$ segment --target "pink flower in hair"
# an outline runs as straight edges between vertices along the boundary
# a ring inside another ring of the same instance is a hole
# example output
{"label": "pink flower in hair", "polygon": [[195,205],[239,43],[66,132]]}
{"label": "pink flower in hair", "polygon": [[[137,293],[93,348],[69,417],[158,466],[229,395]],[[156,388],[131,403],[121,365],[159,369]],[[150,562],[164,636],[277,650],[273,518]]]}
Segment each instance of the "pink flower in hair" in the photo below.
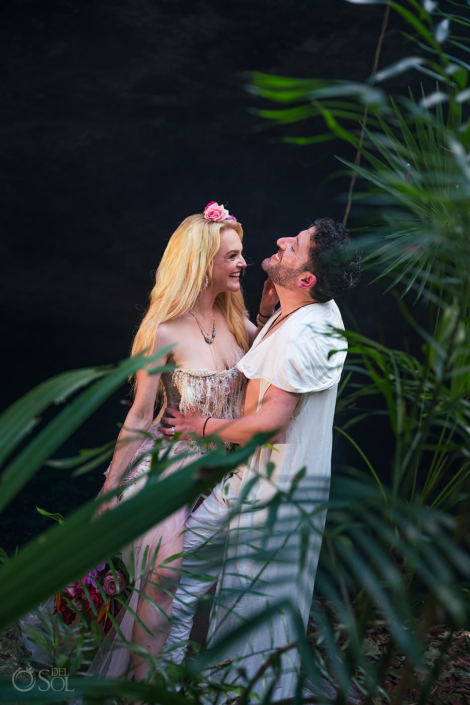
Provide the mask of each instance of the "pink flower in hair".
{"label": "pink flower in hair", "polygon": [[207,220],[220,222],[229,218],[229,212],[222,206],[213,201],[208,204],[204,210],[204,216]]}

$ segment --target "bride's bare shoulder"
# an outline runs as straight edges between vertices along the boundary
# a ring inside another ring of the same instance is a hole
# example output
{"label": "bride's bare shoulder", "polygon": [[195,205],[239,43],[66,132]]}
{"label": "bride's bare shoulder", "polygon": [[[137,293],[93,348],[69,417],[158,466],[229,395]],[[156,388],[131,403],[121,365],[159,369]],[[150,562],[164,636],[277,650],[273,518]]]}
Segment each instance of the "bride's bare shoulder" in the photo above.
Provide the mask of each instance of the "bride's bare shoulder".
{"label": "bride's bare shoulder", "polygon": [[181,335],[184,334],[187,336],[187,327],[189,322],[188,320],[189,316],[183,314],[183,316],[169,320],[159,324],[156,331],[156,344],[160,347],[175,344],[181,339]]}

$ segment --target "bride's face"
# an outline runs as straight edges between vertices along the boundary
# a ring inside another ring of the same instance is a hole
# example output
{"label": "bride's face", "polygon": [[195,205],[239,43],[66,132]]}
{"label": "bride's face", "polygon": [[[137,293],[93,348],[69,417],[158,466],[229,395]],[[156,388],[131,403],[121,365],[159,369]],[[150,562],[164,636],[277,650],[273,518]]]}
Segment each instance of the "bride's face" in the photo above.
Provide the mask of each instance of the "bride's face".
{"label": "bride's face", "polygon": [[229,291],[237,292],[240,288],[240,272],[247,266],[242,254],[242,244],[236,231],[229,227],[225,227],[220,232],[220,247],[213,260],[212,277],[212,289],[218,293]]}

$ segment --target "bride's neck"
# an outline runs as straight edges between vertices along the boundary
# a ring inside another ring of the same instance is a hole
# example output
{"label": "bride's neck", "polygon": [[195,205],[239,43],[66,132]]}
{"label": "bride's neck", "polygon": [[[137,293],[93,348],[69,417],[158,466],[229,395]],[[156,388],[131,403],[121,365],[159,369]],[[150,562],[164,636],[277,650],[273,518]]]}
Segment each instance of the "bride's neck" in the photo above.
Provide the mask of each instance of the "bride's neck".
{"label": "bride's neck", "polygon": [[207,290],[201,291],[191,312],[202,317],[211,318],[213,309],[215,301],[217,294],[211,289],[205,289]]}

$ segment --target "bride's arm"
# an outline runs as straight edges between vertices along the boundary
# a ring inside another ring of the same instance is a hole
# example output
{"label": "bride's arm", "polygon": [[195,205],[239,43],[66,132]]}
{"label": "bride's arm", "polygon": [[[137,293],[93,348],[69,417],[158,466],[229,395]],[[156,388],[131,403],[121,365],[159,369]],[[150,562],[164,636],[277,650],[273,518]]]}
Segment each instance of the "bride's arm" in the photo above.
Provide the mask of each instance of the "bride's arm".
{"label": "bride's arm", "polygon": [[[147,432],[151,426],[154,416],[156,397],[161,374],[149,374],[144,370],[140,370],[137,374],[136,394],[132,406],[129,411],[118,437],[116,446],[109,472],[100,494],[104,494],[118,487],[120,481],[137,451],[145,439],[142,432]],[[154,353],[170,344],[167,340],[168,336],[163,323],[158,329],[154,349]],[[101,505],[98,511],[98,515],[115,506],[118,501],[116,497],[109,502]],[[158,367],[167,364],[169,353],[153,362],[152,366]]]}
{"label": "bride's arm", "polygon": [[[274,284],[269,277],[265,282],[263,288],[260,305],[259,314],[257,317],[257,328],[253,340],[254,340],[265,324],[275,311],[275,307],[279,301],[279,298]],[[250,341],[251,344],[254,341]]]}
{"label": "bride's arm", "polygon": [[279,301],[275,286],[269,278],[265,282],[263,288],[260,305],[259,312],[256,317],[256,326],[246,317],[245,322],[250,348],[259,333],[269,318],[273,315],[276,305]]}
{"label": "bride's arm", "polygon": [[260,329],[255,325],[247,318],[245,318],[245,325],[248,336],[249,344],[250,349]]}

